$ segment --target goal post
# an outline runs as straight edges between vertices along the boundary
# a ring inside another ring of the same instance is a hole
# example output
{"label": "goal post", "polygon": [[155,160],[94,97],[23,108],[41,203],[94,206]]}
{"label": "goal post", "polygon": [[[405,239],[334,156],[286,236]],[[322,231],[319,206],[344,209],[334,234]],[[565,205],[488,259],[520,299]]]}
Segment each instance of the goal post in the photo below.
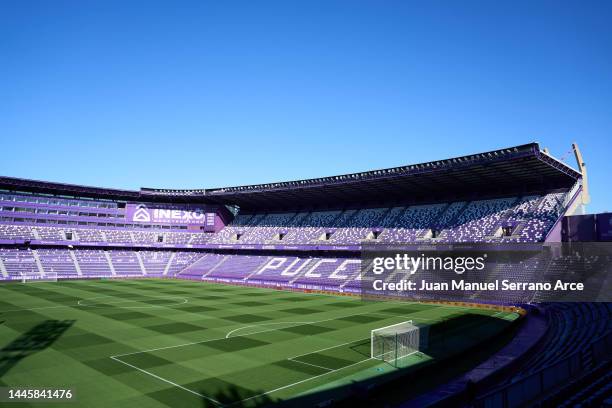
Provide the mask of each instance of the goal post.
{"label": "goal post", "polygon": [[57,282],[58,278],[56,272],[48,272],[43,275],[37,272],[31,273],[22,273],[21,278],[21,282],[25,284],[26,283],[49,282]]}
{"label": "goal post", "polygon": [[395,362],[400,359],[425,349],[427,341],[426,332],[410,320],[404,322],[372,330],[371,333],[371,358],[381,360],[387,362]]}

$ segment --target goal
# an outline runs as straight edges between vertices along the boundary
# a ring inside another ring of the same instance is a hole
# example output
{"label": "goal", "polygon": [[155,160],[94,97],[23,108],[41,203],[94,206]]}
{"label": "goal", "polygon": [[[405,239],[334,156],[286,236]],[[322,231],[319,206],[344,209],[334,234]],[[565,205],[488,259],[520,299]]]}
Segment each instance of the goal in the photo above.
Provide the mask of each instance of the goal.
{"label": "goal", "polygon": [[31,273],[22,273],[21,278],[22,283],[48,282],[57,282],[58,278],[56,272],[48,272],[43,275],[37,272],[33,272]]}
{"label": "goal", "polygon": [[371,358],[385,361],[386,362],[395,362],[400,359],[425,349],[427,341],[426,335],[426,331],[413,324],[412,320],[372,330],[371,333]]}

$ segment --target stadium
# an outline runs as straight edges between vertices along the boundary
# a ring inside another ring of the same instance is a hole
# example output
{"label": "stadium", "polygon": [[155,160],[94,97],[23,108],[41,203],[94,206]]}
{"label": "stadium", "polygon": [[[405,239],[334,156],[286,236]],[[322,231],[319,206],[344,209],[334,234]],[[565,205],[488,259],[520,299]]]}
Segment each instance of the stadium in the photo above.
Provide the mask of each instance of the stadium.
{"label": "stadium", "polygon": [[[611,396],[612,303],[564,300],[550,303],[539,293],[471,290],[461,294],[429,291],[407,298],[364,296],[364,251],[367,246],[411,245],[436,250],[456,245],[532,245],[610,241],[611,215],[580,215],[589,199],[586,168],[575,145],[578,171],[533,143],[493,151],[399,167],[313,179],[198,190],[152,189],[118,190],[5,177],[0,177],[0,338],[2,343],[0,377],[1,386],[67,389],[77,406],[217,407],[286,406],[460,406],[489,407],[605,405]],[[564,253],[545,263],[531,255],[516,263],[495,263],[502,276],[531,282],[542,264],[547,272],[565,269],[584,273],[596,262],[609,269],[609,255],[578,262]],[[604,297],[610,280],[600,282]]]}

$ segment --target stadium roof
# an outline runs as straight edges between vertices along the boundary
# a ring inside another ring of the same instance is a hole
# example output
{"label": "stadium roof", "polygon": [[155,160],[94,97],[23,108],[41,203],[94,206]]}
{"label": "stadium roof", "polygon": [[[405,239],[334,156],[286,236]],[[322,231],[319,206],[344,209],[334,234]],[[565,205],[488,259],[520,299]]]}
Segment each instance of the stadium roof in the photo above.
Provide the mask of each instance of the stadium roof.
{"label": "stadium roof", "polygon": [[188,190],[143,188],[138,191],[99,188],[4,177],[0,177],[0,189],[132,201],[179,202],[236,205],[245,210],[296,210],[310,208],[342,208],[348,205],[367,206],[417,203],[535,193],[563,188],[570,188],[581,177],[580,173],[564,163],[541,151],[537,142],[523,145],[454,158],[385,169],[320,178],[223,188]]}

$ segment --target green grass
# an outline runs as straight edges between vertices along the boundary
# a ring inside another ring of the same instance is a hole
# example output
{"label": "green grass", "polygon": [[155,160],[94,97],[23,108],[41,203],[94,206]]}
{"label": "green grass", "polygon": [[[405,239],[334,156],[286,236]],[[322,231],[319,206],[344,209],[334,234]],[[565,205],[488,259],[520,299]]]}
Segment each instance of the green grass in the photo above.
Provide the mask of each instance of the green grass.
{"label": "green grass", "polygon": [[[194,282],[149,279],[128,281],[66,281],[54,283],[0,284],[0,385],[18,387],[69,387],[75,389],[76,401],[68,406],[101,407],[154,407],[253,406],[279,401],[287,405],[301,405],[346,394],[355,382],[380,382],[459,353],[497,334],[518,316],[493,311],[426,304],[364,301],[350,297],[287,292],[274,290]],[[402,359],[399,368],[370,358],[369,336],[372,329],[408,320],[429,326],[430,346],[425,353]]]}

